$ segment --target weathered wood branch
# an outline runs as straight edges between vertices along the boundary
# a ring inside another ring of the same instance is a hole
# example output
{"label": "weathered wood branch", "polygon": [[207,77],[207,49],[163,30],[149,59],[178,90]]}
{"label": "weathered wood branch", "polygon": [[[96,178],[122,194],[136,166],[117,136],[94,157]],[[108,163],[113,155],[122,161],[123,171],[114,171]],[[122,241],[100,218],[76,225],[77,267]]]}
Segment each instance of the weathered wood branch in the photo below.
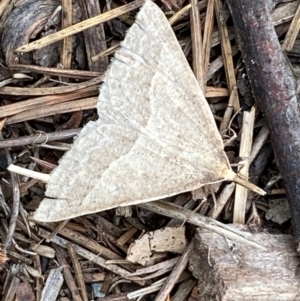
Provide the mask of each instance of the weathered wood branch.
{"label": "weathered wood branch", "polygon": [[295,236],[298,242],[300,242],[300,114],[296,80],[288,61],[283,53],[274,28],[269,10],[267,5],[267,1],[263,0],[252,1],[244,0],[237,1],[233,0],[227,0],[228,5],[231,12],[234,23],[239,46],[241,50],[253,91],[257,101],[266,117],[279,170],[286,184],[287,195],[291,210],[294,226]]}
{"label": "weathered wood branch", "polygon": [[[204,229],[198,228],[195,237],[195,246],[190,261],[189,267],[193,274],[198,280],[198,289],[199,293],[198,300],[209,301],[207,300],[232,301],[253,301],[262,300],[266,301],[283,300],[287,301],[298,300],[300,296],[299,289],[300,280],[298,276],[299,256],[294,247],[294,240],[292,235],[260,233],[252,233],[252,237],[257,243],[264,244],[265,250],[249,247],[236,241],[227,239],[220,235]],[[238,230],[242,230],[241,226]]]}

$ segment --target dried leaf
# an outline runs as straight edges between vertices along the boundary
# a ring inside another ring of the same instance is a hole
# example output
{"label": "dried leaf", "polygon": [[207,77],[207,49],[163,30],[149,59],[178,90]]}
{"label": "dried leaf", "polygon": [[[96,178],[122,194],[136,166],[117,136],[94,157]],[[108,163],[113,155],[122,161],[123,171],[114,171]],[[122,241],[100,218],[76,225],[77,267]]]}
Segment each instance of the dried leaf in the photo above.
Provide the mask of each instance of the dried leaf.
{"label": "dried leaf", "polygon": [[182,254],[186,248],[187,244],[187,242],[185,236],[185,227],[167,227],[162,229],[154,231],[150,241],[150,246],[152,251],[159,252],[172,252]]}
{"label": "dried leaf", "polygon": [[186,248],[187,242],[185,236],[185,227],[168,227],[161,229],[146,233],[129,246],[127,260],[134,263],[138,263],[144,266],[148,266],[155,263],[160,257],[154,252],[167,252],[182,253]]}
{"label": "dried leaf", "polygon": [[223,143],[215,123],[212,113],[169,24],[161,10],[151,1],[147,0],[137,16],[135,24],[131,27],[105,76],[98,103],[99,120],[87,124],[69,152],[62,159],[59,166],[52,172],[46,191],[46,197],[34,215],[35,219],[45,221],[56,221],[117,207],[142,203],[163,198],[196,189],[208,183],[225,179],[237,182],[263,195],[264,191],[236,175],[229,167],[223,148]]}
{"label": "dried leaf", "polygon": [[134,263],[138,263],[144,266],[154,264],[152,256],[152,253],[150,249],[149,239],[149,235],[145,234],[139,239],[138,239],[133,243],[132,243],[128,249],[126,260],[127,260]]}

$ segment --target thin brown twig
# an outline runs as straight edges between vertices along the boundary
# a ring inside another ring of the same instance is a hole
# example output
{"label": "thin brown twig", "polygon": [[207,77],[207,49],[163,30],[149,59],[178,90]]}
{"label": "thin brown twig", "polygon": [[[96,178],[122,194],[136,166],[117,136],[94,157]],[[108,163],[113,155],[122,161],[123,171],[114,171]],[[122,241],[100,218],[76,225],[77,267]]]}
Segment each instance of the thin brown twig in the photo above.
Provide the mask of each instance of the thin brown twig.
{"label": "thin brown twig", "polygon": [[[13,204],[9,226],[5,243],[3,251],[5,252],[9,249],[11,245],[13,240],[13,236],[16,228],[16,225],[19,213],[20,199],[20,193],[18,181],[17,176],[17,174],[13,172],[10,172],[11,178],[11,182],[13,194]],[[9,149],[5,149],[5,151],[7,159],[8,164],[12,164],[12,159],[8,150]]]}
{"label": "thin brown twig", "polygon": [[63,269],[64,279],[72,295],[72,299],[75,301],[83,301],[79,293],[79,290],[76,285],[70,270],[70,268],[68,264],[64,255],[63,255],[60,247],[54,244],[53,245],[56,253],[56,257],[61,267],[63,267]]}
{"label": "thin brown twig", "polygon": [[89,300],[86,287],[85,284],[82,273],[82,270],[78,259],[76,255],[76,253],[72,244],[68,244],[67,247],[69,254],[70,258],[72,262],[76,277],[81,294],[82,298],[84,301],[88,301]]}
{"label": "thin brown twig", "polygon": [[182,273],[185,269],[188,263],[190,256],[190,254],[194,247],[194,243],[195,242],[191,241],[179,260],[173,270],[170,274],[163,286],[157,295],[155,299],[155,301],[157,301],[166,300],[167,298],[174,286],[177,282]]}
{"label": "thin brown twig", "polygon": [[7,148],[19,146],[30,145],[34,143],[35,144],[39,144],[51,141],[63,140],[71,138],[79,134],[82,129],[83,128],[74,128],[76,129],[72,129],[55,132],[49,133],[39,133],[31,136],[27,136],[13,139],[0,140],[0,149],[3,148]]}

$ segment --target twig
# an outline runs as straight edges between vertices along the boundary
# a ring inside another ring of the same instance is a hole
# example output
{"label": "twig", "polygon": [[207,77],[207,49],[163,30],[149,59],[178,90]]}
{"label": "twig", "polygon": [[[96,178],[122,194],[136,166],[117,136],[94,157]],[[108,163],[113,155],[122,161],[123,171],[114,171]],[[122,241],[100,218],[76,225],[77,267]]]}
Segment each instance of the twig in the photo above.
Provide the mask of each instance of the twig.
{"label": "twig", "polygon": [[265,115],[270,132],[270,136],[272,141],[275,155],[280,173],[286,184],[287,196],[291,210],[294,226],[296,239],[300,242],[300,221],[299,217],[300,207],[300,160],[299,156],[300,150],[300,135],[299,96],[296,90],[297,85],[295,76],[288,63],[286,58],[282,52],[280,44],[266,2],[262,0],[254,2],[243,0],[237,1],[227,0],[233,19],[240,47],[251,84],[253,93]]}
{"label": "twig", "polygon": [[75,91],[89,87],[100,84],[103,78],[102,74],[101,76],[95,78],[78,84],[74,84],[66,86],[53,87],[47,88],[35,88],[7,87],[2,87],[0,90],[0,95],[5,95],[26,96],[33,96],[50,95],[66,93],[74,92]]}
{"label": "twig", "polygon": [[231,92],[230,99],[229,97],[228,105],[225,111],[220,127],[220,131],[222,138],[224,138],[226,133],[225,133],[229,126],[231,118],[233,111],[233,106],[236,101],[238,101],[238,95],[237,88],[238,87],[234,86]]}
{"label": "twig", "polygon": [[191,278],[185,281],[179,285],[177,291],[172,297],[172,301],[192,300],[196,300],[197,299],[188,298],[190,294],[193,289],[197,284],[197,281]]}
{"label": "twig", "polygon": [[[112,264],[106,264],[106,260],[99,255],[96,255],[79,246],[75,245],[74,244],[74,249],[77,254],[106,269],[112,272],[125,278],[130,280],[130,277],[129,279],[131,273],[122,268]],[[67,246],[70,242],[58,236],[56,236],[51,239],[51,241],[58,245],[62,247],[67,248]],[[49,236],[49,232],[41,228],[39,230],[39,235],[40,235],[45,238]],[[133,280],[133,282],[135,282],[143,286],[145,282],[141,279],[137,280]]]}
{"label": "twig", "polygon": [[70,271],[70,268],[66,260],[64,255],[62,253],[60,248],[54,244],[54,248],[56,252],[56,257],[60,265],[63,269],[64,279],[72,295],[72,299],[75,301],[82,301],[82,299],[80,295],[79,296],[79,291],[76,285],[72,275]]}
{"label": "twig", "polygon": [[52,233],[50,234],[48,238],[46,238],[46,242],[48,242],[49,243],[54,236],[57,235],[58,232],[65,227],[65,226],[69,221],[69,219],[66,219],[66,220],[59,222],[55,228],[54,228]]}
{"label": "twig", "polygon": [[47,142],[52,141],[62,140],[71,138],[79,134],[82,128],[74,128],[76,129],[72,129],[55,132],[49,133],[41,133],[30,136],[27,136],[14,139],[8,139],[0,141],[0,149],[3,148],[7,148],[19,146],[30,145],[34,143],[34,144],[38,144]]}
{"label": "twig", "polygon": [[[107,50],[106,35],[105,37],[104,24],[102,23],[91,27],[83,31],[83,38],[84,36],[86,55],[88,68],[89,70],[105,72],[107,69],[109,62],[108,57],[102,57],[98,60],[95,61],[92,59],[96,54]],[[99,1],[89,0],[77,0],[80,7],[82,18],[83,20],[87,20],[93,17],[100,16],[102,15],[102,10],[101,12]],[[107,5],[107,13],[110,13],[110,9]]]}
{"label": "twig", "polygon": [[[43,284],[43,282],[42,278],[38,277],[36,277],[35,280],[36,281],[35,286],[36,297],[36,301],[40,301],[41,297],[42,288]],[[42,274],[41,264],[40,257],[39,255],[38,255],[34,257],[34,268],[39,272],[37,273]]]}
{"label": "twig", "polygon": [[93,62],[99,60],[99,59],[113,54],[120,46],[120,45],[118,42],[117,44],[110,47],[96,55],[92,57],[92,60]]}
{"label": "twig", "polygon": [[56,299],[60,291],[61,287],[63,283],[63,277],[61,273],[62,267],[60,267],[55,269],[51,269],[41,295],[41,301],[57,300]]}
{"label": "twig", "polygon": [[[71,65],[72,53],[72,38],[73,37],[69,36],[63,39],[63,44],[60,57],[62,67],[68,69],[70,69]],[[62,18],[61,29],[65,29],[71,26],[72,24],[72,8],[73,8],[72,4],[72,0],[63,0],[62,3]],[[65,80],[69,80],[66,78],[62,79]]]}
{"label": "twig", "polygon": [[242,232],[232,228],[228,225],[225,225],[215,220],[197,213],[193,213],[191,210],[185,209],[170,203],[159,201],[155,201],[147,203],[138,205],[139,207],[150,210],[159,214],[182,220],[186,219],[190,223],[204,228],[217,233],[230,239],[235,240],[253,247],[258,248],[265,249],[265,247],[259,244],[251,239],[251,234],[247,232]]}
{"label": "twig", "polygon": [[81,79],[90,79],[101,76],[102,74],[101,72],[89,71],[84,70],[68,69],[67,68],[61,69],[50,67],[32,65],[28,65],[19,64],[15,65],[10,65],[9,68],[11,70],[16,70],[26,72],[32,72],[37,73],[54,76],[61,76],[70,78]]}
{"label": "twig", "polygon": [[[90,238],[89,238],[78,232],[72,230],[67,227],[66,227],[59,229],[59,234],[60,234],[68,239],[73,241],[80,245],[84,246],[88,249],[95,253],[100,254],[104,257],[108,259],[119,259],[122,257],[117,254],[109,249],[96,242]],[[36,221],[35,222],[48,228],[52,230],[52,231],[56,228],[53,223],[44,223]],[[53,239],[52,237],[51,240]]]}
{"label": "twig", "polygon": [[219,196],[216,203],[217,203],[217,206],[212,209],[209,213],[208,216],[216,220],[225,206],[227,202],[233,193],[235,188],[236,184],[232,182],[232,183],[226,185],[222,190],[222,191]]}
{"label": "twig", "polygon": [[[12,172],[10,173],[11,177],[11,182],[13,194],[13,207],[11,211],[11,215],[10,222],[4,247],[3,249],[4,253],[8,251],[13,240],[13,236],[16,228],[16,225],[19,213],[20,199],[20,193],[18,181],[16,173]],[[11,163],[12,161],[11,157],[7,148],[5,151],[8,163]]]}
{"label": "twig", "polygon": [[73,112],[90,109],[96,108],[97,100],[98,102],[98,97],[91,97],[87,98],[66,102],[61,103],[47,106],[36,109],[31,109],[33,110],[23,112],[7,118],[6,124],[12,124],[20,122],[39,118],[51,115],[60,114],[69,112]]}
{"label": "twig", "polygon": [[13,115],[26,111],[39,108],[50,105],[74,100],[83,98],[95,96],[99,94],[99,85],[94,85],[92,86],[83,88],[70,93],[53,95],[49,96],[45,96],[37,97],[19,102],[7,105],[1,107],[0,118],[4,118]]}
{"label": "twig", "polygon": [[[255,116],[255,112],[256,110],[254,105],[250,112],[244,111],[243,120],[239,157],[244,158],[242,162],[243,166],[239,171],[239,174],[247,179],[248,179],[250,162],[249,157],[250,157],[253,138],[253,132]],[[245,224],[246,205],[248,193],[248,189],[245,188],[240,185],[236,185],[235,196],[234,208],[233,223]]]}
{"label": "twig", "polygon": [[81,294],[82,298],[84,301],[88,301],[89,300],[88,296],[87,291],[83,277],[81,267],[75,252],[74,248],[72,244],[68,244],[67,248],[69,253],[70,258],[72,262],[72,266],[73,266],[76,277]]}
{"label": "twig", "polygon": [[259,153],[261,149],[267,140],[269,136],[269,131],[267,126],[265,125],[264,125],[256,137],[253,143],[249,160],[250,165],[251,164]]}
{"label": "twig", "polygon": [[194,242],[192,240],[188,246],[178,262],[168,277],[166,281],[160,291],[157,295],[155,299],[155,301],[163,301],[167,299],[167,297],[171,291],[178,280],[182,273],[185,269],[188,263],[190,256],[191,251],[192,251],[194,246]]}

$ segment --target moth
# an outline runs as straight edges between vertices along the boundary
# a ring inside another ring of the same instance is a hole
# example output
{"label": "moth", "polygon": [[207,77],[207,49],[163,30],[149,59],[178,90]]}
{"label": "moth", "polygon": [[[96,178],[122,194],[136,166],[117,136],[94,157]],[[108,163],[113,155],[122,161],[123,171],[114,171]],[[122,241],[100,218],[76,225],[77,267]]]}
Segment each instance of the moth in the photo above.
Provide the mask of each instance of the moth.
{"label": "moth", "polygon": [[208,183],[223,180],[230,180],[240,184],[260,194],[264,194],[263,190],[250,183],[232,171],[223,148],[223,143],[212,114],[202,91],[165,16],[156,4],[146,0],[134,23],[127,33],[106,74],[101,88],[97,108],[99,119],[85,126],[69,151],[64,155],[56,169],[44,180],[48,181],[44,199],[34,214],[33,219],[48,222],[57,221],[122,206],[132,205],[156,200],[188,191],[194,190]]}

